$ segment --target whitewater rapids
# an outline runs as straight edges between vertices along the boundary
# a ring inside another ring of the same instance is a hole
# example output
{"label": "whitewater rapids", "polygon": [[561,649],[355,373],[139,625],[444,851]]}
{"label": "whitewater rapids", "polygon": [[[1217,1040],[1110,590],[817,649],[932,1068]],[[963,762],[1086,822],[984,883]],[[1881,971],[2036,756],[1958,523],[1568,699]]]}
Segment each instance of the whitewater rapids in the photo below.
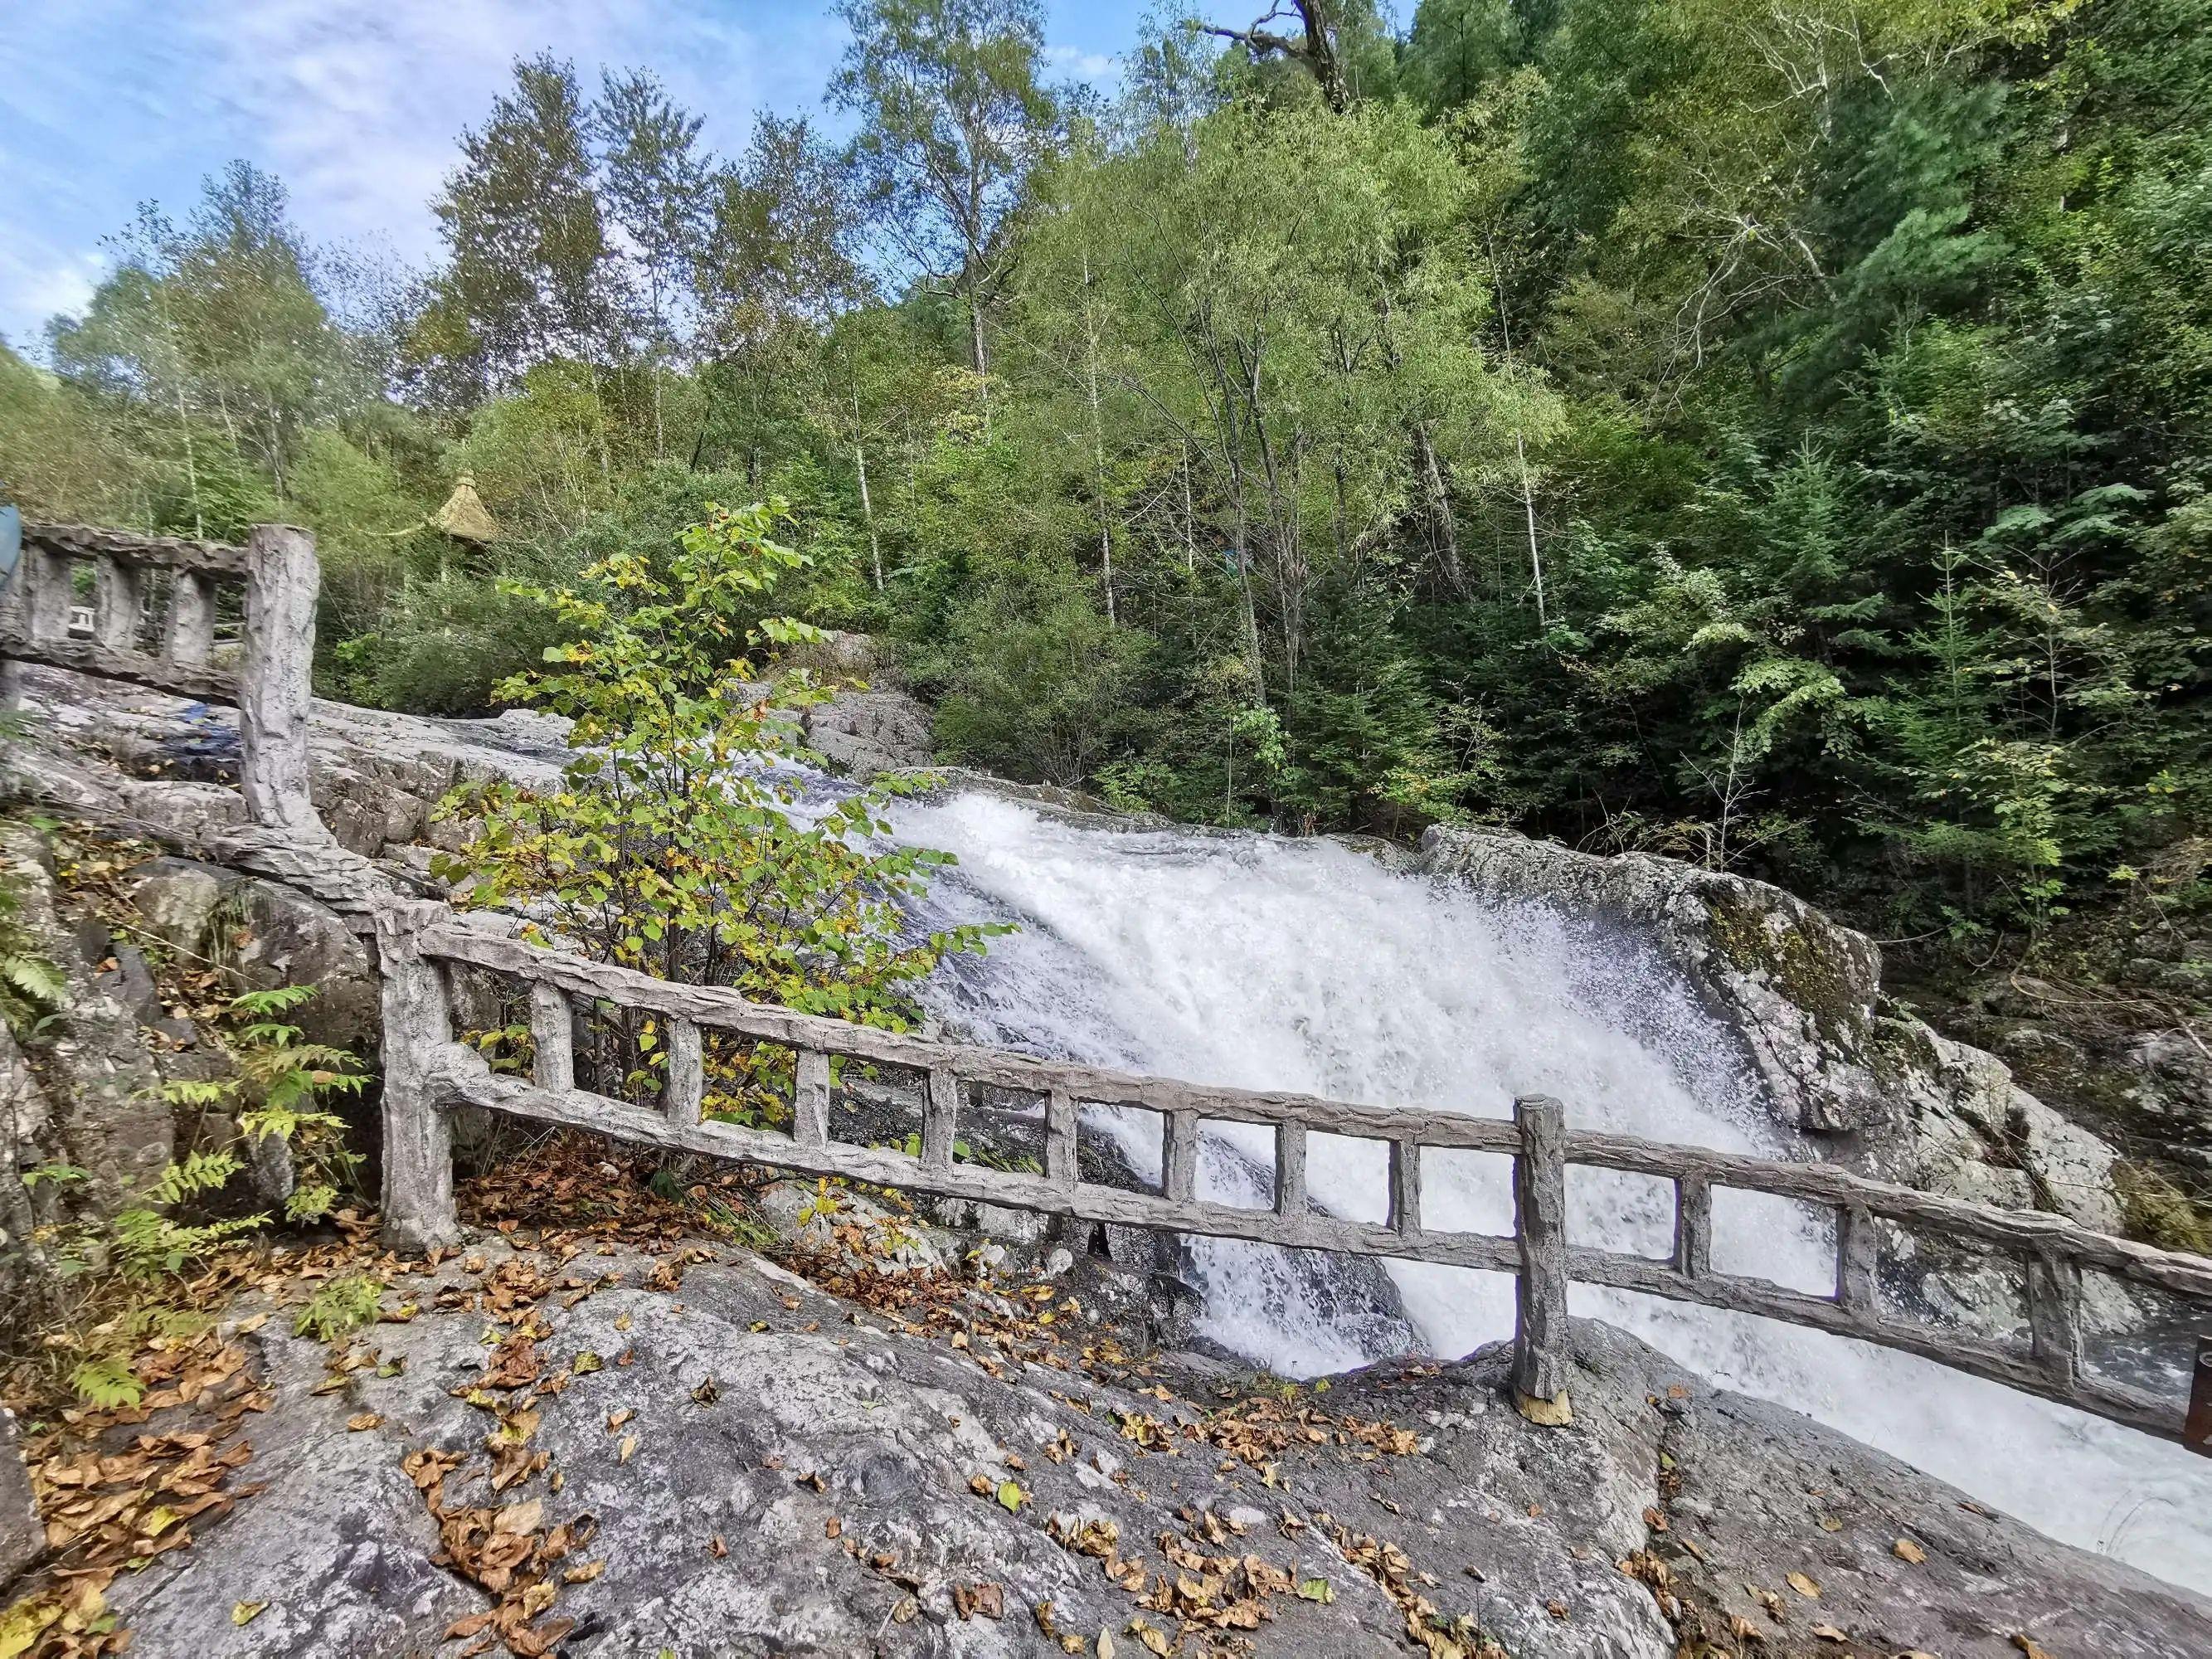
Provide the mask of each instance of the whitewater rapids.
{"label": "whitewater rapids", "polygon": [[[1570,1126],[1775,1156],[1792,1152],[1732,1047],[1678,977],[1637,951],[1534,907],[1498,907],[1456,885],[1399,873],[1331,842],[1081,825],[987,793],[962,793],[898,808],[898,838],[956,854],[927,904],[932,921],[1013,920],[1022,930],[935,978],[931,1012],[980,1042],[1188,1079],[1485,1116],[1507,1116],[1515,1094],[1550,1093],[1565,1103]],[[2212,1463],[2167,1443],[1909,1356],[1779,1323],[1577,1285],[1573,1310],[1632,1332],[1717,1382],[1787,1405],[1943,1479],[2060,1539],[2199,1590],[2212,1590]],[[1200,1239],[1193,1243],[1208,1335],[1276,1373],[1310,1376],[1379,1358],[1264,1247]],[[1833,1283],[1830,1225],[1785,1201],[1716,1193],[1714,1266],[1826,1293]],[[1386,1266],[1428,1351],[1452,1358],[1511,1334],[1513,1288],[1509,1276],[1394,1261]],[[1573,1241],[1664,1256],[1671,1243],[1671,1188],[1646,1178],[1583,1170],[1569,1172]],[[1424,1158],[1425,1225],[1510,1233],[1512,1211],[1504,1158],[1430,1151]],[[1310,1150],[1310,1191],[1338,1215],[1381,1221],[1388,1206],[1382,1146],[1316,1136]],[[1272,1138],[1246,1127],[1212,1125],[1199,1173],[1205,1196],[1263,1205]],[[1136,1129],[1150,1115],[1092,1112],[1140,1174],[1157,1175],[1159,1144]]]}

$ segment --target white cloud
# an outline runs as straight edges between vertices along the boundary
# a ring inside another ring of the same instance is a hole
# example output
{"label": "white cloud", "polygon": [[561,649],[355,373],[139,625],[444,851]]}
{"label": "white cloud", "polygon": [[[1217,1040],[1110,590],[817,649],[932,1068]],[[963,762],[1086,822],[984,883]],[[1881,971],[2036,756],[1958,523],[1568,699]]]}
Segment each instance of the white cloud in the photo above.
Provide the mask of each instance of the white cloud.
{"label": "white cloud", "polygon": [[59,314],[77,315],[89,301],[106,261],[101,254],[93,249],[71,254],[46,246],[0,246],[0,333],[14,349],[36,350],[40,344],[40,326],[45,319]]}
{"label": "white cloud", "polygon": [[1044,55],[1048,62],[1064,74],[1077,79],[1108,86],[1119,82],[1121,73],[1121,61],[1110,54],[1063,45],[1047,46]]}
{"label": "white cloud", "polygon": [[137,200],[157,197],[173,215],[188,210],[200,178],[239,156],[278,175],[290,189],[295,216],[313,240],[383,241],[404,259],[421,260],[435,252],[435,224],[426,205],[454,162],[458,133],[483,118],[517,58],[545,51],[574,60],[588,88],[604,69],[650,68],[679,101],[707,117],[704,142],[727,155],[743,148],[757,107],[813,108],[842,42],[842,27],[817,10],[775,3],[706,6],[653,0],[234,0],[220,6],[175,0],[0,0],[10,76],[0,82],[0,332],[32,336],[50,301],[82,303],[82,249],[125,224]]}

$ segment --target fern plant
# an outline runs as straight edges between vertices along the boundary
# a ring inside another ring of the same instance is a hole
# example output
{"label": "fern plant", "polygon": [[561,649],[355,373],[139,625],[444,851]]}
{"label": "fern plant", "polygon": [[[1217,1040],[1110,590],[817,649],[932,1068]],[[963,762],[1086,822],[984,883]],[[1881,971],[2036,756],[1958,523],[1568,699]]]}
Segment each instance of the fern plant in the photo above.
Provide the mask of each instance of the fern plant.
{"label": "fern plant", "polygon": [[58,969],[38,951],[21,918],[21,899],[8,879],[0,879],[0,1018],[17,1037],[36,1036],[59,1013],[66,997],[66,983]]}
{"label": "fern plant", "polygon": [[[76,1301],[80,1313],[121,1304],[121,1310],[71,1344],[81,1356],[69,1375],[70,1387],[88,1405],[107,1407],[135,1406],[143,1392],[130,1364],[138,1340],[148,1332],[196,1316],[167,1304],[164,1294],[192,1264],[223,1244],[268,1225],[268,1214],[207,1215],[207,1205],[245,1169],[240,1149],[270,1135],[289,1146],[308,1177],[296,1183],[284,1207],[288,1220],[319,1219],[336,1205],[341,1188],[351,1185],[360,1158],[343,1145],[343,1121],[322,1105],[331,1096],[358,1092],[368,1080],[348,1051],[307,1040],[301,1028],[282,1018],[315,994],[313,988],[295,986],[242,994],[228,1005],[234,1028],[222,1036],[234,1073],[225,1079],[174,1080],[162,1086],[162,1097],[173,1107],[235,1109],[240,1138],[230,1145],[196,1148],[172,1164],[125,1207],[104,1218],[46,1229],[42,1238],[60,1275],[82,1282]],[[301,1316],[301,1329],[332,1333],[353,1329],[375,1316],[375,1281],[338,1280],[320,1291]],[[83,1171],[58,1164],[28,1172],[28,1182],[82,1181]]]}

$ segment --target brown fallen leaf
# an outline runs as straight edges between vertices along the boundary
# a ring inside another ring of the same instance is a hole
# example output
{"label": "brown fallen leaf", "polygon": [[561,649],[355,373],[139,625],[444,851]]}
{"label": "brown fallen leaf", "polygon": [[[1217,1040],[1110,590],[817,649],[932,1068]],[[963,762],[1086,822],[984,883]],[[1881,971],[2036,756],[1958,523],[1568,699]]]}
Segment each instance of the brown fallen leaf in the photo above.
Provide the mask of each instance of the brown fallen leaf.
{"label": "brown fallen leaf", "polygon": [[709,1553],[716,1559],[726,1559],[729,1553],[726,1541],[720,1534],[712,1536],[709,1545]]}
{"label": "brown fallen leaf", "polygon": [[1793,1571],[1785,1574],[1785,1582],[1801,1596],[1809,1600],[1817,1600],[1820,1595],[1820,1588],[1817,1583],[1803,1573]]}
{"label": "brown fallen leaf", "polygon": [[2024,1632],[2015,1632],[2010,1638],[2013,1645],[2021,1650],[2027,1659],[2055,1659],[2057,1657]]}
{"label": "brown fallen leaf", "polygon": [[348,1419],[346,1426],[349,1431],[357,1432],[372,1431],[380,1426],[383,1419],[380,1414],[372,1412],[365,1412],[356,1414]]}
{"label": "brown fallen leaf", "polygon": [[638,1437],[633,1434],[625,1436],[620,1443],[618,1449],[618,1462],[627,1463],[635,1453],[639,1443]]}
{"label": "brown fallen leaf", "polygon": [[565,1569],[562,1575],[564,1582],[570,1584],[586,1583],[595,1580],[605,1572],[607,1562],[602,1559]]}
{"label": "brown fallen leaf", "polygon": [[955,1584],[951,1588],[955,1613],[963,1622],[975,1616],[997,1620],[1004,1616],[1003,1589],[996,1583]]}
{"label": "brown fallen leaf", "polygon": [[1838,1644],[1847,1644],[1850,1639],[1846,1632],[1830,1624],[1821,1623],[1811,1626],[1812,1634],[1820,1639]]}
{"label": "brown fallen leaf", "polygon": [[1893,1554],[1904,1561],[1916,1565],[1923,1564],[1926,1559],[1925,1551],[1916,1542],[1908,1537],[1899,1537],[1893,1545]]}

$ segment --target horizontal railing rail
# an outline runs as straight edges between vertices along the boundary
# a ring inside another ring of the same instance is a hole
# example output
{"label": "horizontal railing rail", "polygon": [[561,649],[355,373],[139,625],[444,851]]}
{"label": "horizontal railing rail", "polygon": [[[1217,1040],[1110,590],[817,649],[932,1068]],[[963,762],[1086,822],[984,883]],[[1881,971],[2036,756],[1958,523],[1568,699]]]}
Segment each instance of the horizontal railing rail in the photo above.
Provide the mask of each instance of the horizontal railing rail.
{"label": "horizontal railing rail", "polygon": [[[20,570],[0,596],[0,669],[7,672],[6,700],[11,707],[23,701],[14,664],[30,663],[124,682],[200,702],[234,703],[240,711],[240,787],[254,823],[313,840],[325,834],[310,801],[308,731],[319,571],[313,535],[289,526],[257,526],[244,547],[81,526],[31,524],[22,526]],[[214,661],[220,583],[244,584],[243,652],[235,667]],[[77,568],[85,563],[93,568],[92,600],[84,637],[76,629]],[[152,615],[155,573],[163,573],[167,592],[159,617]],[[153,649],[141,645],[151,627]]]}
{"label": "horizontal railing rail", "polygon": [[[727,989],[684,985],[582,959],[469,924],[437,903],[398,902],[379,912],[385,978],[386,1227],[402,1248],[428,1249],[456,1237],[448,1110],[463,1104],[689,1152],[1085,1220],[1511,1273],[1518,1282],[1513,1381],[1524,1402],[1565,1403],[1567,1287],[1577,1282],[1784,1321],[1902,1351],[2170,1439],[2185,1439],[2179,1402],[2092,1373],[2083,1362],[2085,1271],[2161,1292],[2212,1321],[2212,1262],[2093,1232],[2056,1215],[2014,1212],[1875,1182],[1835,1168],[1566,1129],[1559,1102],[1524,1096],[1510,1121],[1357,1104],[1305,1095],[1204,1085],[899,1034],[754,1003]],[[2025,1277],[2027,1341],[2008,1344],[1885,1304],[1876,1287],[1884,1223],[1927,1240],[2018,1262]],[[1725,1189],[1823,1206],[1836,1213],[1834,1284],[1825,1294],[1718,1270],[1713,1265],[1713,1194]],[[1565,1220],[1565,1171],[1571,1166],[1627,1172],[1674,1183],[1674,1240],[1664,1257],[1570,1243]],[[577,1086],[574,1041],[580,1002],[648,1012],[662,1024],[665,1065],[659,1102],[644,1106]],[[919,1154],[836,1140],[829,1131],[833,1058],[906,1068],[924,1077]],[[788,1048],[795,1059],[789,1133],[705,1119],[707,1036],[717,1032]],[[1492,1152],[1510,1160],[1515,1231],[1501,1236],[1444,1230],[1423,1220],[1424,1152]],[[495,1072],[456,1035],[450,974],[481,971],[528,987],[534,1053],[529,1077]],[[1162,1172],[1155,1192],[1085,1182],[1078,1158],[1079,1115],[1086,1105],[1147,1109],[1162,1120]],[[1382,1142],[1389,1170],[1388,1217],[1380,1223],[1343,1219],[1310,1201],[1306,1161],[1316,1134]],[[955,1158],[969,1092],[979,1086],[1034,1097],[1042,1105],[1043,1172],[1011,1170]],[[1200,1133],[1208,1121],[1267,1127],[1275,1142],[1272,1203],[1259,1209],[1201,1198],[1196,1182]]]}

